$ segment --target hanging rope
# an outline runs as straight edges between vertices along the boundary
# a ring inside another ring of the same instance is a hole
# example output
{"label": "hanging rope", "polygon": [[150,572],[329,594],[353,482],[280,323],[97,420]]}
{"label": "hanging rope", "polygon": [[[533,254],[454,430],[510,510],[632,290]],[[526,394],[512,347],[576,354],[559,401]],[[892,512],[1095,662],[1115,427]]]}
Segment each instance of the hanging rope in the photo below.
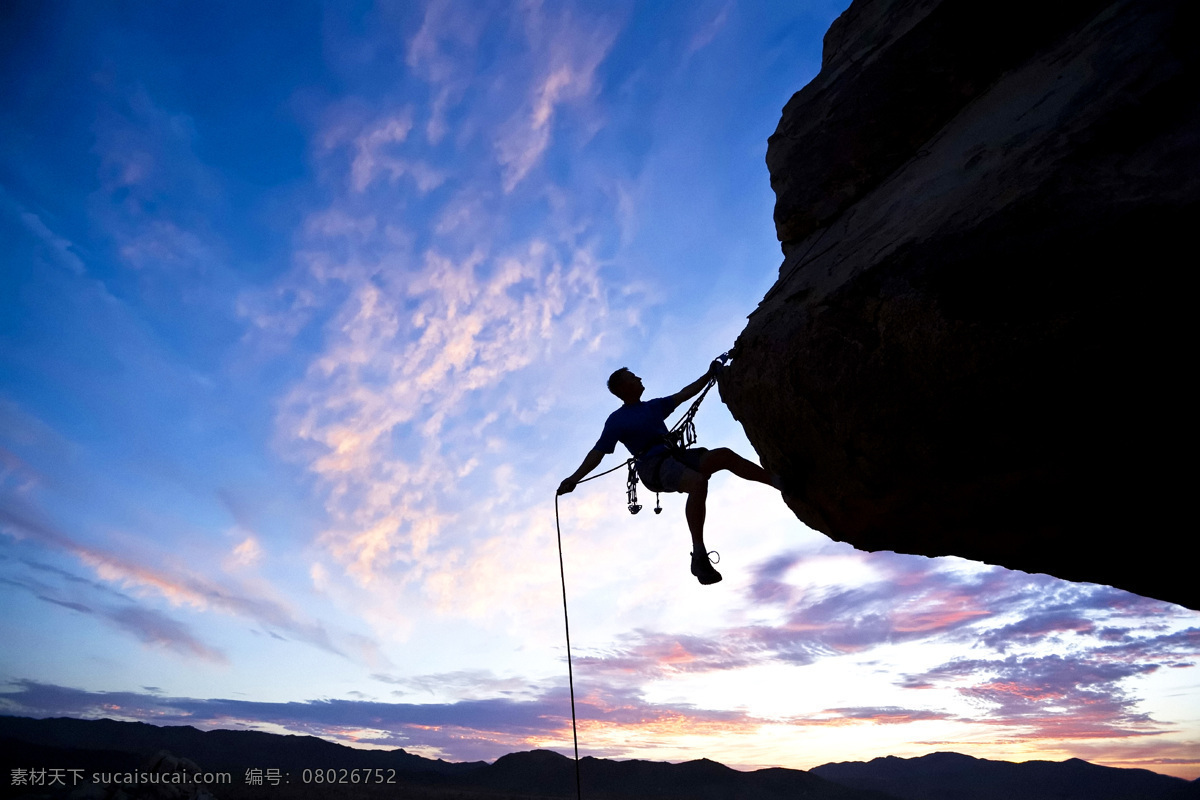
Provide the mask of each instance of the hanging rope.
{"label": "hanging rope", "polygon": [[[564,613],[564,625],[566,642],[577,792],[577,800],[582,800],[578,742],[577,719],[573,681],[573,667],[570,642],[569,620],[558,497],[557,491],[555,497],[555,519]],[[684,415],[668,433],[672,445],[684,449],[695,443],[696,437],[694,418],[704,397],[716,382],[717,376],[712,377]],[[637,474],[635,468],[636,458],[629,458],[626,462],[603,472],[579,480],[577,484],[596,479],[625,467],[629,470],[627,481],[627,499],[630,513],[635,514],[642,509],[636,497]],[[716,358],[724,364],[729,360],[730,351]],[[656,513],[662,511],[656,493]]]}
{"label": "hanging rope", "polygon": [[564,612],[564,623],[566,639],[571,708],[574,749],[575,770],[577,789],[577,799],[582,800],[577,727],[577,721],[573,683],[573,672],[569,630],[569,616],[567,608],[567,598],[565,580],[565,573],[558,505],[558,493],[555,497],[555,507],[556,527]]}
{"label": "hanging rope", "polygon": [[[573,667],[571,651],[567,599],[560,519],[558,501],[559,494],[555,493],[555,519],[564,613],[564,625],[566,644],[573,735],[575,768],[578,800],[582,800],[577,725],[577,719],[573,681]],[[578,483],[587,482],[611,473],[635,462],[631,457],[624,463],[603,472],[581,479]],[[636,502],[636,494],[634,493],[632,502]]]}

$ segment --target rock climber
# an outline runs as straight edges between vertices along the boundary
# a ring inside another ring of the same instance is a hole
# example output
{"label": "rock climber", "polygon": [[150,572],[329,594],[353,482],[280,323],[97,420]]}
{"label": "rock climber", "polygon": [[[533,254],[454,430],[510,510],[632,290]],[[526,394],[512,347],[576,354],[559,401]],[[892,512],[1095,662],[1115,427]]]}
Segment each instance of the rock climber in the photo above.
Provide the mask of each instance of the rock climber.
{"label": "rock climber", "polygon": [[718,471],[727,470],[739,477],[780,488],[780,481],[761,467],[727,448],[708,449],[701,447],[682,449],[671,443],[665,420],[679,405],[697,395],[723,368],[721,361],[715,360],[705,374],[674,394],[645,401],[640,400],[644,390],[642,379],[624,367],[613,372],[607,383],[609,391],[622,400],[623,405],[609,416],[599,439],[573,474],[562,481],[558,489],[558,495],[571,493],[580,481],[599,465],[605,455],[613,453],[619,440],[635,458],[637,472],[644,484],[654,492],[686,492],[685,515],[692,539],[691,572],[703,586],[723,580],[721,574],[712,566],[703,536],[709,478]]}

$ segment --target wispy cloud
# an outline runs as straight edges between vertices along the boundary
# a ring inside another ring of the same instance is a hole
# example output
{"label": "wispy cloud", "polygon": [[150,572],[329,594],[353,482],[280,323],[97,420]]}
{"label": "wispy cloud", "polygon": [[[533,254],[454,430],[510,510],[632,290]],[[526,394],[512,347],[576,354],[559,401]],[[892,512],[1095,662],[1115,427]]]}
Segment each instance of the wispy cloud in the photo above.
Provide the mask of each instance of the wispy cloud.
{"label": "wispy cloud", "polygon": [[796,719],[793,723],[805,726],[839,726],[866,724],[885,725],[901,725],[934,720],[950,720],[959,719],[950,713],[923,709],[913,709],[891,706],[884,707],[855,707],[826,709],[815,714]]}
{"label": "wispy cloud", "polygon": [[526,35],[534,61],[534,75],[526,102],[504,126],[496,144],[497,158],[502,168],[504,192],[511,192],[529,174],[549,147],[556,115],[561,105],[589,98],[596,89],[597,69],[609,51],[616,34],[615,26],[605,19],[578,19],[566,8],[545,9],[540,3],[527,3],[524,8]]}
{"label": "wispy cloud", "polygon": [[227,566],[235,569],[253,567],[262,560],[264,552],[258,538],[252,535],[247,535],[235,546],[226,560]]}
{"label": "wispy cloud", "polygon": [[[388,703],[359,700],[321,700],[282,703],[165,697],[158,693],[122,692],[92,692],[19,679],[12,690],[0,693],[0,706],[9,714],[35,716],[112,717],[153,721],[157,724],[187,724],[206,729],[269,726],[349,743],[401,747],[424,755],[453,757],[458,760],[492,759],[511,751],[551,746],[565,749],[570,739],[569,699],[565,687],[552,686],[530,701],[497,698],[426,704]],[[692,731],[727,732],[755,722],[736,712],[699,710],[686,705],[650,705],[633,695],[606,693],[578,697],[578,705],[592,744],[586,751],[594,755],[627,755],[628,745],[618,741],[619,732],[635,726],[661,735]]]}
{"label": "wispy cloud", "polygon": [[350,170],[351,186],[355,192],[363,192],[375,181],[383,177],[394,183],[405,175],[411,177],[420,192],[425,193],[435,188],[443,182],[445,177],[440,171],[421,161],[403,157],[398,154],[398,149],[406,140],[413,125],[411,110],[406,109],[372,123],[354,140],[355,153]]}
{"label": "wispy cloud", "polygon": [[[321,623],[300,620],[281,604],[273,600],[241,592],[207,578],[178,569],[153,568],[100,548],[81,544],[52,525],[21,514],[9,505],[0,507],[0,530],[20,540],[33,540],[39,545],[70,554],[92,569],[100,580],[140,594],[156,596],[175,606],[185,606],[201,611],[210,610],[243,617],[335,654],[344,655]],[[127,630],[135,632],[145,641],[168,641],[173,631],[185,640],[182,626],[154,614],[119,610],[107,616]]]}
{"label": "wispy cloud", "polygon": [[[548,405],[536,383],[558,374],[554,361],[594,345],[607,327],[607,304],[592,243],[576,241],[586,219],[563,231],[497,242],[494,227],[505,201],[501,175],[462,169],[447,175],[445,188],[421,202],[436,223],[431,239],[420,244],[407,231],[404,209],[414,201],[411,185],[378,180],[408,173],[422,145],[410,135],[422,112],[404,108],[383,111],[369,124],[334,115],[318,155],[330,175],[345,169],[350,191],[309,216],[298,261],[306,266],[309,289],[292,292],[296,298],[334,297],[320,312],[327,316],[321,349],[281,404],[279,423],[283,448],[306,465],[326,493],[327,524],[318,542],[361,591],[380,597],[406,594],[443,612],[454,606],[469,613],[494,604],[481,599],[505,578],[500,563],[527,575],[529,567],[496,543],[502,535],[525,536],[526,509],[496,502],[515,493],[512,466],[496,451],[506,436],[544,414]],[[537,37],[498,83],[528,83],[545,126],[559,103],[582,97],[612,37],[564,13],[551,17],[531,6],[522,19],[567,38],[552,45]],[[419,76],[455,96],[472,80],[449,55],[484,34],[481,22],[460,20],[453,4],[431,3],[418,33],[408,42],[406,61]],[[506,95],[462,111],[464,130],[485,130],[513,108]],[[287,311],[253,310],[264,326],[285,327]],[[546,87],[547,70],[560,67],[571,86]],[[355,154],[348,165],[335,155],[337,143],[351,143]],[[331,571],[317,564],[311,573],[331,592]],[[365,189],[381,194],[368,211],[356,194]],[[426,138],[438,141],[439,112],[435,109]],[[388,615],[387,627],[396,628],[398,610]],[[306,319],[315,312],[302,306],[294,313]],[[584,213],[566,208],[564,219]]]}
{"label": "wispy cloud", "polygon": [[97,582],[86,579],[62,569],[23,560],[22,565],[66,582],[64,587],[55,586],[28,575],[15,578],[0,578],[0,582],[26,591],[41,601],[104,620],[146,644],[168,650],[190,659],[198,659],[226,665],[229,661],[222,651],[203,642],[183,623],[157,610],[137,604],[133,599]]}
{"label": "wispy cloud", "polygon": [[143,642],[148,644],[165,647],[191,657],[222,664],[228,664],[229,660],[223,652],[198,640],[184,624],[152,609],[136,606],[128,606],[106,612],[105,616]]}
{"label": "wispy cloud", "polygon": [[533,699],[544,689],[538,683],[521,677],[498,677],[488,670],[476,669],[434,674],[396,677],[377,673],[371,677],[395,687],[391,693],[397,696],[418,696],[439,697],[447,695],[464,699],[479,699],[499,696],[503,697]]}
{"label": "wispy cloud", "polygon": [[165,270],[173,273],[173,282],[187,275],[213,280],[223,261],[207,214],[221,205],[219,179],[194,152],[197,133],[194,120],[185,113],[171,112],[157,104],[143,85],[124,86],[109,78],[107,101],[101,105],[95,126],[94,151],[100,160],[100,187],[90,201],[93,215],[111,238],[125,265],[137,270]]}
{"label": "wispy cloud", "polygon": [[[791,554],[760,563],[747,593],[763,607],[778,607],[781,623],[725,627],[704,636],[683,636],[639,629],[602,651],[585,653],[575,659],[581,673],[631,688],[680,679],[690,674],[735,672],[782,663],[801,669],[832,659],[879,659],[896,644],[965,647],[972,655],[903,676],[897,685],[910,690],[938,690],[941,694],[925,695],[917,708],[869,706],[812,712],[788,719],[794,725],[902,724],[936,720],[971,726],[977,717],[1014,740],[1118,739],[1162,734],[1171,729],[1170,719],[1157,720],[1139,709],[1140,699],[1132,682],[1165,667],[1192,666],[1200,657],[1200,629],[1178,627],[1183,618],[1165,604],[1134,597],[1107,587],[1073,584],[991,568],[961,570],[955,562],[900,556],[856,555],[876,563],[877,579],[853,587],[797,581],[791,571],[803,565],[819,575],[822,568]],[[1161,631],[1147,634],[1146,619],[1162,621]],[[959,698],[981,713],[968,716],[953,697]],[[1046,654],[1051,644],[1065,652]]]}
{"label": "wispy cloud", "polygon": [[86,270],[79,246],[50,227],[56,223],[44,212],[39,213],[23,205],[8,192],[4,186],[0,186],[0,218],[14,218],[36,244],[39,257],[67,270],[78,276],[85,274]]}
{"label": "wispy cloud", "polygon": [[949,663],[921,675],[911,677],[912,685],[927,687],[942,682],[961,682],[957,692],[987,708],[986,723],[1010,728],[1009,736],[1034,739],[1116,738],[1160,734],[1165,728],[1145,714],[1134,711],[1137,701],[1120,687],[1123,680],[1158,670],[1157,664],[1134,665],[1109,661],[1096,654],[1082,654],[1078,656],[1012,657],[1001,660],[966,659]]}
{"label": "wispy cloud", "polygon": [[686,53],[690,55],[702,49],[710,44],[727,24],[730,12],[733,6],[733,2],[727,2],[715,15],[694,34],[688,44]]}
{"label": "wispy cloud", "polygon": [[[350,563],[357,578],[368,582],[376,570],[398,560],[410,562],[423,557],[447,516],[437,511],[430,488],[453,483],[456,467],[439,454],[438,439],[444,422],[469,392],[495,384],[503,375],[526,366],[539,348],[557,308],[556,285],[562,284],[562,269],[535,250],[524,259],[507,258],[493,275],[479,279],[479,255],[457,264],[433,251],[427,255],[425,272],[389,292],[370,283],[362,284],[342,310],[329,349],[315,361],[303,385],[294,390],[286,405],[288,426],[298,439],[320,445],[322,451],[310,467],[331,486],[330,511],[341,524],[324,535],[337,557]],[[528,290],[512,291],[528,279]]]}
{"label": "wispy cloud", "polygon": [[24,211],[19,214],[21,220],[32,235],[41,241],[56,261],[77,275],[85,275],[86,269],[80,256],[75,252],[76,248],[71,241],[53,232],[39,216],[29,211]]}
{"label": "wispy cloud", "polygon": [[426,4],[421,26],[408,42],[405,57],[406,65],[416,74],[429,82],[434,92],[425,129],[426,138],[430,144],[437,145],[450,130],[447,116],[462,100],[470,84],[477,79],[478,44],[489,16],[486,8],[468,7],[450,0],[432,0]]}

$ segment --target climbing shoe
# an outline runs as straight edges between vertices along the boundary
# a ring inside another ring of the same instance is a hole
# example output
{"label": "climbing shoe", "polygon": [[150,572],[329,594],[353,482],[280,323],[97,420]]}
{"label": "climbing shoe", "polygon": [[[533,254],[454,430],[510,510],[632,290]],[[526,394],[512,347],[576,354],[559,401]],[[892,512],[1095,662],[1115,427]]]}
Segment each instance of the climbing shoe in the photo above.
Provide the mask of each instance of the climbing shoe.
{"label": "climbing shoe", "polygon": [[719,562],[719,555],[713,550],[709,554],[691,553],[691,572],[702,585],[710,585],[722,580],[722,575],[711,565],[710,556],[717,556],[712,562]]}

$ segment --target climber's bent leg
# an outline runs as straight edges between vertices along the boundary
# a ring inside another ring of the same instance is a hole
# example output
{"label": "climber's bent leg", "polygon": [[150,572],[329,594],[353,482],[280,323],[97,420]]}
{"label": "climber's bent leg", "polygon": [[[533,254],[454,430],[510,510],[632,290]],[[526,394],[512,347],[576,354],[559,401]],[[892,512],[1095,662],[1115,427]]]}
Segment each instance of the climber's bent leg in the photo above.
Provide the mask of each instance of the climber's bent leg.
{"label": "climber's bent leg", "polygon": [[698,470],[709,477],[718,471],[727,470],[744,479],[770,485],[774,485],[770,474],[760,466],[742,457],[727,447],[708,451],[700,460]]}
{"label": "climber's bent leg", "polygon": [[703,532],[706,515],[706,502],[709,479],[703,473],[687,468],[679,482],[679,490],[687,494],[687,500],[685,506],[685,514],[692,540],[694,552],[707,552],[704,542]]}
{"label": "climber's bent leg", "polygon": [[723,580],[721,574],[713,568],[709,560],[707,548],[704,542],[703,531],[706,513],[706,503],[708,484],[708,477],[702,473],[688,468],[680,479],[679,490],[687,493],[688,497],[685,506],[685,513],[692,539],[691,572],[702,585],[709,585]]}

